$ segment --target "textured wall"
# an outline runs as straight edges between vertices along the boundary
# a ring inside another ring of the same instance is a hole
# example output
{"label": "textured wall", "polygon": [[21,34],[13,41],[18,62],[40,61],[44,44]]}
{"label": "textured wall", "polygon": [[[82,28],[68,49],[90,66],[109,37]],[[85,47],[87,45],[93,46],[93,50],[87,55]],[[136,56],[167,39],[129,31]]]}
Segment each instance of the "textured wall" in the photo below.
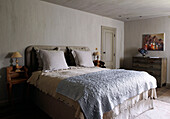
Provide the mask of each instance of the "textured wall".
{"label": "textured wall", "polygon": [[[123,22],[104,17],[76,10],[60,6],[42,1],[38,0],[0,0],[0,60],[0,102],[1,102],[7,99],[6,86],[5,71],[5,67],[10,65],[9,64],[10,59],[6,55],[10,52],[18,51],[24,56],[24,50],[27,46],[32,45],[61,45],[84,46],[88,46],[93,52],[97,46],[100,50],[101,44],[101,26],[107,26],[117,28],[117,34],[116,32],[117,39],[116,43],[117,51],[116,50],[117,56],[117,67],[119,67],[122,60],[124,56],[124,24]],[[24,58],[20,59],[20,64],[24,64]]]}
{"label": "textured wall", "polygon": [[150,51],[148,52],[148,56],[154,56],[163,57],[167,57],[167,64],[168,62],[167,69],[168,69],[167,74],[168,78],[167,79],[168,81],[166,82],[170,83],[170,78],[169,80],[170,75],[169,70],[170,72],[170,63],[169,65],[170,59],[170,18],[168,17],[158,17],[160,18],[155,18],[151,19],[134,21],[129,22],[125,22],[125,39],[124,44],[125,42],[124,49],[125,49],[124,56],[124,66],[128,68],[130,68],[132,64],[132,56],[139,55],[138,51],[137,50],[142,47],[142,34],[151,33],[165,33],[165,51]]}

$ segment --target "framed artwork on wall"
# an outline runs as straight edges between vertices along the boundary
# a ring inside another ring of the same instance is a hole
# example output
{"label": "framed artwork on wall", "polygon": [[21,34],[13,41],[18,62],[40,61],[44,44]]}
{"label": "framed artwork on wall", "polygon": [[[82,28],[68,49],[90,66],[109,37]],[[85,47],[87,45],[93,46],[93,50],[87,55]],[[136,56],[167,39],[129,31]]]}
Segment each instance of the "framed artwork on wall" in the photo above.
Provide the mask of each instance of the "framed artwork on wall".
{"label": "framed artwork on wall", "polygon": [[164,46],[165,42],[165,33],[160,33],[156,34],[143,34],[142,37],[142,46],[145,50],[156,51],[164,51],[165,49],[165,44]]}

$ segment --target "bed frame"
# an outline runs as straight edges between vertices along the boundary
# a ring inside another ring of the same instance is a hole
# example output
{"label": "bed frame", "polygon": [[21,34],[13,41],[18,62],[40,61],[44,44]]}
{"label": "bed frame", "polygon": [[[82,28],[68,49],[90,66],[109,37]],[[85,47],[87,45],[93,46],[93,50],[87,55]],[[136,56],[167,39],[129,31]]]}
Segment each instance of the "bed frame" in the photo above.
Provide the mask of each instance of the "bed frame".
{"label": "bed frame", "polygon": [[[63,101],[57,99],[40,91],[40,90],[33,86],[31,86],[30,91],[31,92],[30,95],[31,100],[41,109],[54,119],[85,119],[83,112],[82,112],[80,107],[79,110],[75,109],[74,107],[69,105],[70,104],[63,103]],[[109,118],[116,119],[122,119],[126,118],[127,119],[131,119],[148,110],[153,108],[153,101],[151,98],[145,97],[144,98],[144,94],[148,94],[153,95],[151,90],[142,94],[127,100],[124,104],[116,106],[112,111],[105,113],[104,114],[103,118],[106,119],[111,119]],[[67,46],[41,46],[36,45],[34,46],[30,46],[25,49],[25,66],[28,67],[29,75],[31,75],[31,73],[38,70],[38,61],[36,57],[36,53],[35,52],[34,47],[38,47],[40,49],[54,49],[57,47],[59,47],[60,50],[65,51]],[[69,48],[88,51],[90,49],[89,48],[81,46],[68,46],[68,48]],[[126,104],[126,103],[130,103],[132,104],[125,108],[127,109],[122,109]]]}

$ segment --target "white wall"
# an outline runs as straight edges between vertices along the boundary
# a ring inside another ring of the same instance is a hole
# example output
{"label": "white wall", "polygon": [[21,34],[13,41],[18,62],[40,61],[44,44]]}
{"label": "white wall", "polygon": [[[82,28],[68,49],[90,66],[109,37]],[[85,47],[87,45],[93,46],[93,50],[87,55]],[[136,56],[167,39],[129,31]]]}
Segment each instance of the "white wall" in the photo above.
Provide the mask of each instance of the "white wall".
{"label": "white wall", "polygon": [[[117,29],[117,34],[116,32],[117,40],[116,44],[117,50],[117,68],[120,67],[120,63],[124,56],[124,24],[123,22],[104,17],[88,13],[73,9],[64,7],[57,5],[38,0],[1,0],[0,3],[0,63],[0,101],[7,99],[6,86],[5,67],[10,65],[9,60],[6,56],[9,52],[19,51],[24,57],[24,50],[27,46],[32,45],[57,45],[80,46],[88,46],[93,52],[96,48],[100,49],[101,45],[101,26],[107,26],[112,27]],[[24,58],[20,58],[20,64],[24,65]]]}
{"label": "white wall", "polygon": [[125,33],[124,50],[125,48],[124,55],[124,66],[127,68],[131,68],[132,64],[132,56],[139,55],[138,51],[139,50],[137,49],[142,47],[142,34],[151,33],[165,33],[165,51],[150,51],[148,52],[148,56],[154,56],[163,57],[167,57],[167,79],[168,81],[166,82],[170,83],[170,78],[169,80],[170,75],[169,70],[170,72],[170,63],[169,65],[170,59],[170,17],[158,17],[160,18],[155,18],[143,20],[133,21],[129,22],[125,22]]}

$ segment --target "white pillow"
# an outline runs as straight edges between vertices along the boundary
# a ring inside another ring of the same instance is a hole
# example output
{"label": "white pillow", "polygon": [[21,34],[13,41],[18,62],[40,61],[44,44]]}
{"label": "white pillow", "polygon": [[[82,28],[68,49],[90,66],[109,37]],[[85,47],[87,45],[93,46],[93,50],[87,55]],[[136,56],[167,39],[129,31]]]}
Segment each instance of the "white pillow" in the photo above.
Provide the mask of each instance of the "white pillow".
{"label": "white pillow", "polygon": [[[34,47],[34,49],[36,52],[36,56],[38,60],[38,70],[42,70],[43,68],[43,62],[40,56],[40,49],[38,47]],[[43,49],[46,50],[54,50],[59,51],[60,50],[59,47],[55,47],[54,49]]]}
{"label": "white pillow", "polygon": [[92,59],[92,55],[90,51],[83,51],[75,50],[76,57],[78,58],[78,64],[79,66],[90,67],[94,67],[94,65]]}
{"label": "white pillow", "polygon": [[52,51],[44,50],[40,50],[40,56],[43,62],[43,70],[54,70],[63,69],[67,69],[69,68],[67,64],[64,56],[64,52],[62,51]]}

